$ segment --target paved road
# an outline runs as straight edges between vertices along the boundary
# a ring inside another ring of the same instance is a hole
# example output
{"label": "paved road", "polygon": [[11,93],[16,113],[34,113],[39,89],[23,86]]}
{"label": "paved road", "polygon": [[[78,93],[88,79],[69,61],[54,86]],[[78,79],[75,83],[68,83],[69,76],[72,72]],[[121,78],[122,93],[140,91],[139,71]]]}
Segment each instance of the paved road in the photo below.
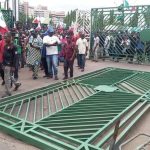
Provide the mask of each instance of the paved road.
{"label": "paved road", "polygon": [[[93,62],[92,62],[89,60],[87,60],[86,65],[85,71],[84,73],[77,69],[79,68],[75,67],[74,72],[74,76],[78,76],[83,74],[97,70],[108,67],[114,67],[127,69],[145,71],[149,71],[150,73],[150,66],[137,65],[133,64],[121,63],[109,62],[111,61],[103,62],[101,61],[97,63]],[[19,75],[20,73],[20,80],[22,84],[21,88],[15,93],[12,94],[15,94],[20,93],[41,87],[51,84],[55,82],[53,79],[47,79],[43,78],[43,73],[41,70],[39,73],[39,79],[35,81],[33,80],[32,79],[32,72],[27,68],[23,69],[21,69]],[[0,150],[36,150],[38,149],[31,146],[17,140],[5,134],[0,132]],[[59,76],[60,80],[58,82],[63,78],[63,68],[62,63],[60,67],[59,65]],[[4,86],[3,88],[0,84],[0,97],[3,95],[4,91]],[[75,64],[76,66],[76,61]],[[0,81],[1,83],[1,79]]]}

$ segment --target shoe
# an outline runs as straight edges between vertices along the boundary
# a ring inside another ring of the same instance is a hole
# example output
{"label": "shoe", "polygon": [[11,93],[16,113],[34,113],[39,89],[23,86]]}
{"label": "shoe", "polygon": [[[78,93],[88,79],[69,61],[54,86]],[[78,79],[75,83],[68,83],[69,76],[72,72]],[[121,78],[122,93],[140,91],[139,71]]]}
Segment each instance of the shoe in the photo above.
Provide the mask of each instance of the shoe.
{"label": "shoe", "polygon": [[3,81],[1,85],[3,85],[1,86],[5,85],[5,81]]}
{"label": "shoe", "polygon": [[70,77],[70,80],[73,80],[73,77]]}
{"label": "shoe", "polygon": [[129,64],[133,64],[133,61],[128,61]]}
{"label": "shoe", "polygon": [[45,78],[49,77],[50,76],[46,75],[44,76],[42,77]]}
{"label": "shoe", "polygon": [[17,91],[18,89],[21,85],[21,83],[17,83],[19,84],[15,84],[17,85],[15,86],[14,91]]}
{"label": "shoe", "polygon": [[11,96],[11,93],[7,94],[8,93],[4,94],[1,98],[3,98]]}
{"label": "shoe", "polygon": [[84,72],[84,69],[81,69],[81,72]]}
{"label": "shoe", "polygon": [[38,78],[37,77],[33,77],[33,80],[37,80]]}
{"label": "shoe", "polygon": [[55,76],[55,80],[59,80],[57,76]]}
{"label": "shoe", "polygon": [[63,80],[67,80],[68,78],[69,77],[64,77]]}
{"label": "shoe", "polygon": [[47,78],[48,79],[52,79],[54,77],[52,75],[48,75]]}

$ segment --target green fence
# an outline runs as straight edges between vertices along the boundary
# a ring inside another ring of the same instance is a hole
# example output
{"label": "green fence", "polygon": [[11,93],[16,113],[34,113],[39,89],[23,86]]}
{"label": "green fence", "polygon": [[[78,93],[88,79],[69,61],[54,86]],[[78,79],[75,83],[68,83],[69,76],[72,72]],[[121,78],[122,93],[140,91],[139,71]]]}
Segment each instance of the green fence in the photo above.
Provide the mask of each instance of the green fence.
{"label": "green fence", "polygon": [[[150,64],[150,35],[149,37],[150,31],[150,6],[131,6],[127,8],[122,5],[118,6],[120,7],[98,8],[93,8],[91,11],[91,47],[93,47],[94,39],[94,34],[97,33],[100,39],[100,49],[98,53],[99,57],[106,58],[110,58],[115,61],[123,60],[131,63],[136,62],[142,64],[142,63],[146,64]],[[91,56],[93,56],[95,52],[91,51]]]}
{"label": "green fence", "polygon": [[150,99],[150,85],[148,84],[150,79],[150,73],[137,71],[113,68],[105,68],[76,78],[72,80],[61,82],[24,93],[16,95],[0,100],[0,130],[21,140],[37,147],[43,150],[104,150],[108,148],[113,140],[114,130],[117,122],[119,121],[119,134],[115,146],[120,144],[119,143],[140,118],[149,110],[148,102]]}
{"label": "green fence", "polygon": [[13,28],[14,26],[13,14],[12,10],[1,10],[6,23],[8,28]]}

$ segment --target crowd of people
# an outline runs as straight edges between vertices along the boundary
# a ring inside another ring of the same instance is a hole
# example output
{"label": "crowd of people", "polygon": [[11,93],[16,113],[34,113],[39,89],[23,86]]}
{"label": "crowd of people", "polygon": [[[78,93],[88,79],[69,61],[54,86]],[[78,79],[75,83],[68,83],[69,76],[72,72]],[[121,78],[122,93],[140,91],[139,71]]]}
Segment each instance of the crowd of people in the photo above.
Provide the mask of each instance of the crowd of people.
{"label": "crowd of people", "polygon": [[58,65],[61,60],[64,64],[64,80],[67,80],[69,78],[73,78],[74,73],[73,72],[74,60],[76,56],[78,68],[83,72],[85,67],[85,58],[87,54],[88,48],[88,44],[87,40],[82,32],[75,36],[72,30],[62,30],[60,31],[52,27],[48,27],[45,31],[37,29],[31,28],[30,30],[14,29],[4,34],[5,35],[0,35],[0,74],[2,78],[2,85],[5,86],[5,94],[1,97],[11,96],[13,84],[15,86],[14,91],[18,90],[21,85],[19,81],[19,75],[18,73],[20,68],[25,68],[23,67],[28,66],[33,73],[32,77],[34,81],[38,79],[38,73],[40,68],[43,68],[44,72],[44,76],[42,77],[49,79],[54,78],[54,80],[58,80]]}
{"label": "crowd of people", "polygon": [[[2,85],[5,86],[5,93],[6,93],[3,97],[12,95],[12,88],[14,84],[14,91],[18,90],[21,85],[19,81],[19,69],[27,66],[33,72],[32,76],[33,80],[38,80],[38,73],[40,69],[44,70],[44,78],[58,80],[58,66],[60,62],[64,62],[64,80],[67,80],[69,78],[73,78],[74,62],[75,58],[77,58],[77,65],[79,69],[83,72],[85,67],[85,60],[89,47],[88,39],[85,36],[83,32],[80,32],[75,36],[72,29],[55,29],[51,26],[47,27],[42,28],[44,29],[33,28],[26,30],[19,28],[14,28],[4,34],[0,34],[0,73],[2,80]],[[99,58],[105,59],[107,57],[111,57],[114,61],[118,62],[122,58],[126,58],[129,63],[133,63],[135,56],[139,64],[143,61],[143,54],[147,54],[149,62],[150,60],[150,44],[142,42],[141,38],[139,33],[135,32],[129,33],[126,31],[124,32],[107,32],[95,33],[93,39],[91,52],[93,52],[93,61],[97,62]]]}
{"label": "crowd of people", "polygon": [[136,32],[133,32],[129,33],[128,31],[120,32],[116,31],[118,32],[108,32],[96,33],[94,36],[93,41],[94,45],[93,47],[94,61],[97,61],[99,57],[102,57],[104,61],[105,57],[111,57],[113,60],[118,62],[120,58],[126,58],[126,61],[127,59],[129,63],[133,63],[134,58],[136,58],[136,59],[139,64],[143,62],[144,61],[144,57],[142,56],[147,56],[148,61],[150,61],[150,45],[149,43],[145,43],[141,40],[140,33]]}

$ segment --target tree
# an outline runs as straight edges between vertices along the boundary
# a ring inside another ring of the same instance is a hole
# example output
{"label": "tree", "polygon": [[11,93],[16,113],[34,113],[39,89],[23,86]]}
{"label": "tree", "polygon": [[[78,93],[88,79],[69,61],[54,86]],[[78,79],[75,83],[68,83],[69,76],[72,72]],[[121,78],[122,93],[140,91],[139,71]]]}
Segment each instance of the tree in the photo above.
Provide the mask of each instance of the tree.
{"label": "tree", "polygon": [[136,11],[130,21],[130,26],[133,27],[137,27],[138,25],[138,15],[139,17],[138,6],[136,10]]}
{"label": "tree", "polygon": [[99,21],[98,19],[99,25],[99,29],[102,31],[104,28],[104,19],[103,10],[102,10],[99,15]]}
{"label": "tree", "polygon": [[26,14],[22,12],[19,12],[19,21],[23,24],[27,23],[26,22]]}
{"label": "tree", "polygon": [[75,22],[76,20],[76,10],[70,10],[72,11],[68,12],[64,19],[64,23],[68,26],[67,27],[71,26],[72,22]]}
{"label": "tree", "polygon": [[114,10],[110,10],[110,16],[109,21],[109,25],[112,25],[114,22],[115,21]]}
{"label": "tree", "polygon": [[145,23],[148,29],[150,26],[150,6],[148,6],[148,7],[145,13],[144,12]]}

